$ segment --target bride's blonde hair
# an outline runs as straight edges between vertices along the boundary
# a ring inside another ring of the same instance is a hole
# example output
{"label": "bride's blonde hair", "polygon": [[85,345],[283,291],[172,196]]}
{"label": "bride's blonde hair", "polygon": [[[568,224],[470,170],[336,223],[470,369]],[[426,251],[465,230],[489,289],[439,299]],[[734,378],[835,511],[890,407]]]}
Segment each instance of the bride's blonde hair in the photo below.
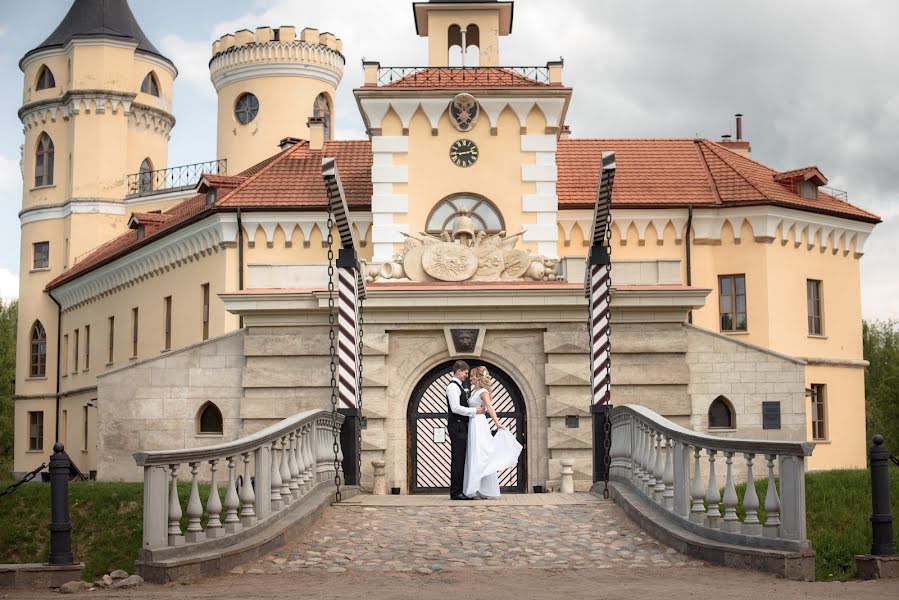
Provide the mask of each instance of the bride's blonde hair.
{"label": "bride's blonde hair", "polygon": [[477,366],[471,372],[471,378],[478,381],[478,385],[488,390],[490,390],[494,381],[485,366]]}

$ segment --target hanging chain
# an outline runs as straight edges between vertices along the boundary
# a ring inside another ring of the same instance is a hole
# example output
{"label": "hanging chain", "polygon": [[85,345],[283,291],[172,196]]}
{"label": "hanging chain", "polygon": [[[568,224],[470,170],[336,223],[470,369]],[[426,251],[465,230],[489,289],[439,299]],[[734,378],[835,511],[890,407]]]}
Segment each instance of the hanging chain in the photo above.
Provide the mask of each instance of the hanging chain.
{"label": "hanging chain", "polygon": [[334,279],[335,274],[334,263],[333,212],[329,202],[327,226],[328,257],[328,303],[330,374],[332,414],[332,426],[334,461],[334,480],[336,491],[335,502],[339,503],[342,498],[340,488],[339,440],[338,413],[337,407],[336,346],[337,341],[335,308]]}
{"label": "hanging chain", "polygon": [[363,308],[364,298],[357,296],[358,316],[358,350],[357,371],[358,375],[357,388],[357,397],[358,401],[357,412],[359,416],[358,438],[357,471],[360,479],[356,484],[361,487],[362,459],[362,431],[363,407],[362,403],[363,391],[363,358],[364,312]]}
{"label": "hanging chain", "polygon": [[607,404],[603,426],[604,432],[604,462],[603,481],[604,485],[603,494],[603,499],[609,499],[610,495],[608,487],[611,462],[610,449],[611,451],[611,421],[610,416],[611,404],[610,400],[611,390],[611,336],[612,332],[611,323],[611,295],[612,279],[611,256],[612,252],[610,240],[611,210],[607,214],[606,234],[604,241],[609,259],[609,263],[607,276],[609,295],[609,324],[607,330],[607,334],[609,338],[608,353],[609,367],[606,374],[606,383],[609,395],[609,400]]}
{"label": "hanging chain", "polygon": [[0,497],[2,497],[11,494],[16,491],[19,487],[35,478],[39,472],[46,468],[46,463],[42,463],[40,466],[27,474],[21,479],[0,492]]}

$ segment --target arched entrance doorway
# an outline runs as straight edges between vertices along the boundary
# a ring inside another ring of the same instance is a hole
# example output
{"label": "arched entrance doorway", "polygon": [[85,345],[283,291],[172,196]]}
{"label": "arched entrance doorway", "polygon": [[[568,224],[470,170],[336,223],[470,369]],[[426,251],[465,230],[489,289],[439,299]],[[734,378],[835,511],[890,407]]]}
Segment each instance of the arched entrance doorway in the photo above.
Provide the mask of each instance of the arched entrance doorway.
{"label": "arched entrance doorway", "polygon": [[[445,393],[446,387],[452,376],[451,369],[454,361],[447,361],[430,370],[415,387],[410,400],[407,419],[408,423],[409,473],[410,493],[448,493],[450,478],[450,442],[447,432],[447,405]],[[471,367],[486,366],[495,380],[491,393],[498,420],[512,432],[525,447],[520,456],[518,465],[498,474],[502,493],[525,492],[527,483],[526,468],[526,418],[524,402],[520,390],[508,374],[492,364],[475,360],[466,360]]]}

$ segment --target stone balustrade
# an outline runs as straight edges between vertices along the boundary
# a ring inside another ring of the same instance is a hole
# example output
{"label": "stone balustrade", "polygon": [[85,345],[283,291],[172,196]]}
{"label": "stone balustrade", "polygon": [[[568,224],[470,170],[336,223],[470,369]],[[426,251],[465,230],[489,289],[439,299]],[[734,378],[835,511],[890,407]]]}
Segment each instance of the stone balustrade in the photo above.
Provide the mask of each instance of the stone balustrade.
{"label": "stone balustrade", "polygon": [[[247,437],[221,444],[183,450],[138,452],[133,455],[137,465],[144,468],[143,550],[156,550],[194,544],[200,552],[214,540],[214,546],[221,547],[228,544],[218,541],[233,536],[245,537],[247,532],[284,513],[321,483],[332,485],[343,458],[338,438],[334,439],[335,424],[331,411],[313,410],[295,415]],[[182,506],[178,496],[177,480],[190,474],[191,489],[187,506]],[[209,492],[204,505],[200,496],[199,481],[201,471],[209,473]],[[344,419],[343,415],[337,415],[336,430],[340,429]],[[187,527],[183,530],[180,521],[186,513]],[[225,491],[223,501],[218,490],[222,484]],[[338,464],[335,465],[335,442],[338,451]],[[209,517],[204,528],[203,516]]]}
{"label": "stone balustrade", "polygon": [[[628,485],[639,494],[655,503],[684,528],[716,541],[750,547],[799,552],[810,548],[806,533],[805,482],[805,458],[811,455],[814,445],[810,443],[723,438],[695,432],[680,426],[642,406],[622,405],[611,409],[612,441],[610,452],[610,481]],[[737,491],[737,473],[744,474],[745,492],[741,503]],[[755,484],[758,479],[768,479],[764,498],[759,498]],[[759,517],[760,507],[764,507],[765,521]],[[741,520],[738,511],[745,515]]]}

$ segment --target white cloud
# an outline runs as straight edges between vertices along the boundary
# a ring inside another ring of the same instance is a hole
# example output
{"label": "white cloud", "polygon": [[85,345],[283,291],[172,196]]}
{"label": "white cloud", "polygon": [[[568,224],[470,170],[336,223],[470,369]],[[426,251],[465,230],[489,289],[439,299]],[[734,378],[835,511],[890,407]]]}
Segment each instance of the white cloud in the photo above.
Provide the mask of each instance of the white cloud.
{"label": "white cloud", "polygon": [[0,297],[4,301],[9,301],[18,298],[19,292],[19,277],[17,273],[13,273],[8,269],[4,268],[0,268]]}
{"label": "white cloud", "polygon": [[177,66],[179,73],[176,84],[186,83],[194,90],[209,98],[215,98],[215,91],[209,77],[208,62],[211,56],[211,42],[187,40],[176,34],[167,34],[160,41],[160,50],[165,55]]}

